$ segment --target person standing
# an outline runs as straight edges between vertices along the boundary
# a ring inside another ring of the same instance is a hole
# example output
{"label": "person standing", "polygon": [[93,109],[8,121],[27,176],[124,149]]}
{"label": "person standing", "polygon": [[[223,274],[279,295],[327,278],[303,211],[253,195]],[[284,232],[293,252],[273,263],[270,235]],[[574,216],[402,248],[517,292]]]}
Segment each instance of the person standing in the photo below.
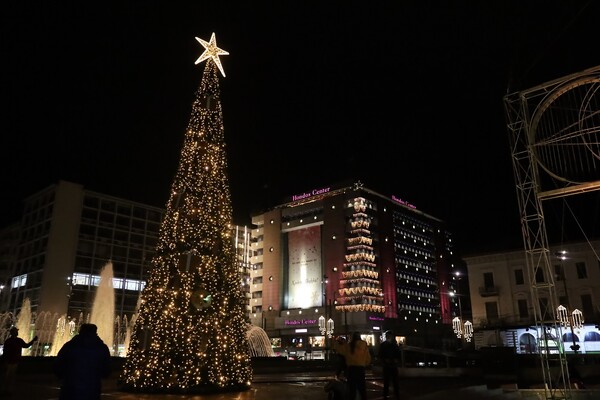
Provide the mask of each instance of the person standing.
{"label": "person standing", "polygon": [[26,341],[18,336],[19,330],[18,328],[13,326],[9,331],[10,335],[8,339],[4,342],[3,349],[3,357],[5,370],[4,379],[4,391],[6,394],[10,394],[14,391],[17,369],[22,356],[22,349],[31,347],[38,339],[37,335],[29,342]]}
{"label": "person standing", "polygon": [[394,394],[396,399],[399,400],[400,396],[398,370],[398,363],[401,358],[401,351],[395,339],[394,331],[387,331],[385,334],[386,338],[384,342],[381,343],[378,353],[378,359],[382,366],[383,380],[383,398],[388,399],[389,389],[390,385],[392,385],[394,389]]}
{"label": "person standing", "polygon": [[97,326],[93,324],[82,324],[77,335],[62,346],[57,355],[55,362],[55,372],[61,381],[59,400],[78,400],[82,399],[91,400],[100,400],[101,394],[102,379],[109,377],[111,370],[111,357],[108,347],[97,334]]}
{"label": "person standing", "polygon": [[337,345],[337,351],[344,356],[346,364],[347,380],[350,397],[353,400],[357,392],[360,394],[361,400],[367,400],[366,389],[366,368],[371,364],[371,355],[367,343],[361,337],[359,332],[354,332],[349,343],[345,343]]}

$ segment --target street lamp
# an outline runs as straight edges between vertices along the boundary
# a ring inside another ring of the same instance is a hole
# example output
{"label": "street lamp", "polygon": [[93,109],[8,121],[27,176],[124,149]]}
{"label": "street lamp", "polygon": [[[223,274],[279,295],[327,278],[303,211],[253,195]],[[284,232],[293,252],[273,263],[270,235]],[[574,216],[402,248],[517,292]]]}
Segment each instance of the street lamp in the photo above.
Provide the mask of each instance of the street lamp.
{"label": "street lamp", "polygon": [[560,272],[559,276],[563,283],[563,288],[565,292],[565,296],[567,307],[559,305],[556,310],[557,321],[565,328],[570,328],[571,334],[572,344],[570,347],[574,353],[577,353],[580,347],[576,342],[575,330],[580,330],[583,326],[584,319],[583,318],[583,314],[580,310],[576,309],[569,314],[570,303],[567,288],[563,261],[567,259],[567,250],[562,250],[554,254],[561,260],[560,268]]}
{"label": "street lamp", "polygon": [[322,314],[319,318],[319,329],[322,335],[327,336],[327,338],[332,338],[334,331],[334,322],[332,318],[329,318],[326,322],[326,319]]}
{"label": "street lamp", "polygon": [[449,295],[452,297],[456,296],[458,298],[459,312],[459,316],[453,318],[452,323],[453,328],[454,332],[459,339],[463,337],[466,342],[471,342],[473,335],[473,324],[467,320],[463,323],[462,308],[461,302],[460,295],[450,291]]}
{"label": "street lamp", "polygon": [[[458,296],[459,316],[453,318],[452,323],[454,332],[459,339],[464,337],[466,342],[471,342],[473,335],[473,325],[469,320],[464,321],[463,317],[461,299],[462,294],[458,294],[456,289],[452,292],[448,292],[451,297]],[[460,282],[462,278],[461,274],[458,270],[454,275],[456,275],[454,279]]]}
{"label": "street lamp", "polygon": [[571,331],[572,344],[570,347],[574,353],[577,353],[580,347],[576,342],[575,330],[580,330],[583,326],[584,319],[583,318],[583,314],[580,310],[576,309],[569,315],[567,308],[562,305],[558,305],[556,312],[558,321],[564,328],[569,327]]}
{"label": "street lamp", "polygon": [[[327,289],[328,279],[327,275],[323,275],[322,286],[323,284],[323,304],[325,311],[325,316],[321,315],[319,318],[319,329],[322,335],[326,337],[325,342],[327,359],[328,357],[328,347],[329,347],[327,339],[331,339],[333,335],[334,329],[334,322],[330,315],[328,315],[327,293]],[[331,314],[331,312],[328,313]]]}

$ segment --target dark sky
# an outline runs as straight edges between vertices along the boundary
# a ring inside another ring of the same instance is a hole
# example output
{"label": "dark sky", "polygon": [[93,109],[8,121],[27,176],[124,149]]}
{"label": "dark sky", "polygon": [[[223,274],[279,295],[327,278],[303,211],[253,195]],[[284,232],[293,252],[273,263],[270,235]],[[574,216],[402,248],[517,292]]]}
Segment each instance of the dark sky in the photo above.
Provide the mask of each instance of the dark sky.
{"label": "dark sky", "polygon": [[231,54],[220,57],[227,76],[220,81],[235,223],[249,223],[251,213],[282,203],[286,196],[349,179],[361,179],[365,185],[385,195],[403,198],[424,212],[448,222],[461,254],[520,246],[522,238],[503,101],[503,96],[600,64],[598,17],[600,1],[384,1],[380,2],[316,1],[164,1],[73,2],[13,1],[2,6],[1,25],[2,132],[0,141],[2,180],[0,226],[19,220],[23,198],[61,179],[83,184],[87,189],[164,207],[175,171],[195,92],[199,85],[205,64],[193,65],[203,50],[195,36],[208,40],[215,31],[218,46]]}

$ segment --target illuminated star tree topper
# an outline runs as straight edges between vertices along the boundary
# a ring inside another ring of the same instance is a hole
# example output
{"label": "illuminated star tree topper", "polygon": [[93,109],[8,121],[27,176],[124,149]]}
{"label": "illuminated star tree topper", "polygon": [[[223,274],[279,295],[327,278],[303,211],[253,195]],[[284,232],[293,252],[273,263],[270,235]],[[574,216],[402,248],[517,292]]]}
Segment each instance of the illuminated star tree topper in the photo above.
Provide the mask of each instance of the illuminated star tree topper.
{"label": "illuminated star tree topper", "polygon": [[224,77],[225,75],[219,56],[222,55],[229,55],[229,53],[219,48],[216,43],[215,33],[213,31],[209,42],[206,41],[197,37],[194,38],[206,49],[201,55],[195,62],[196,65],[203,61],[210,58],[217,66]]}
{"label": "illuminated star tree topper", "polygon": [[213,33],[210,43],[200,41],[206,50],[197,62],[208,58],[193,104],[181,151],[179,165],[175,174],[146,284],[142,293],[138,312],[131,333],[127,355],[121,376],[122,390],[154,393],[169,393],[182,394],[248,390],[252,382],[252,368],[247,337],[248,319],[232,233],[233,223],[233,211],[228,177],[227,157],[219,83],[219,54],[228,54],[217,47]]}

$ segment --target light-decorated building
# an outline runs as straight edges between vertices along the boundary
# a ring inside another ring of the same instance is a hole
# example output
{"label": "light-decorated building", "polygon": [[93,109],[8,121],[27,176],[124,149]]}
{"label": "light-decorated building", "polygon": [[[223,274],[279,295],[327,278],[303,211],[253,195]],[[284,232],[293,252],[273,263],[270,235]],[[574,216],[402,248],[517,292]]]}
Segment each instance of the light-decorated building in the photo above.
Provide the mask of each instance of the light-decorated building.
{"label": "light-decorated building", "polygon": [[328,346],[327,338],[333,326],[333,336],[358,331],[372,345],[379,343],[383,330],[392,329],[409,344],[438,347],[442,338],[446,337],[458,308],[455,299],[447,294],[456,290],[455,272],[460,268],[453,250],[452,236],[442,221],[425,213],[400,197],[382,195],[358,182],[320,188],[292,195],[286,203],[253,217],[250,302],[252,323],[264,328],[276,347],[301,352],[309,348],[313,351]]}
{"label": "light-decorated building", "polygon": [[[452,236],[442,221],[425,213],[399,197],[381,195],[358,182],[322,188],[293,195],[284,203],[252,218],[252,228],[234,225],[232,234],[240,271],[241,290],[245,292],[247,310],[250,322],[266,330],[275,347],[304,349],[309,345],[318,351],[327,344],[327,320],[332,319],[334,335],[358,331],[373,345],[378,344],[383,330],[392,329],[409,344],[440,348],[440,337],[448,338],[452,318],[459,314],[457,299],[448,295],[458,289],[455,274],[462,262],[454,255]],[[17,314],[25,297],[30,299],[33,313],[46,311],[75,318],[90,311],[102,267],[109,261],[113,263],[116,295],[115,311],[118,316],[132,316],[148,275],[149,263],[154,253],[163,209],[87,190],[81,184],[59,181],[25,199],[17,247],[3,292],[5,296],[5,310]],[[324,335],[319,328],[320,316],[326,318]]]}

